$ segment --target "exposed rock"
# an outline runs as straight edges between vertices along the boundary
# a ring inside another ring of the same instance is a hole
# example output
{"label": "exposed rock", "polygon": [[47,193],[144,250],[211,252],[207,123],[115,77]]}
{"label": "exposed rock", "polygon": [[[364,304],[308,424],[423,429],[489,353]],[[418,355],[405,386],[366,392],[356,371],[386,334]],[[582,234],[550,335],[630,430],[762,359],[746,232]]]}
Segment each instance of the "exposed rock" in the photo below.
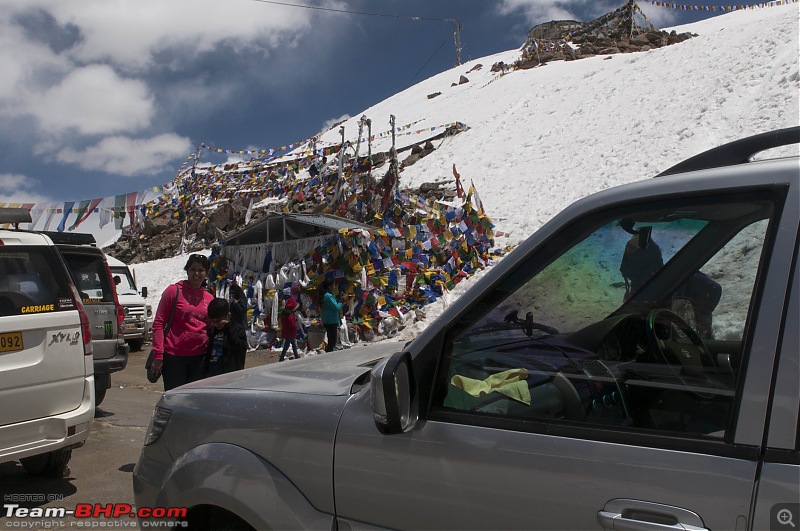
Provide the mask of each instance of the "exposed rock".
{"label": "exposed rock", "polygon": [[437,92],[427,95],[428,100],[429,99],[432,99],[442,94],[441,92]]}
{"label": "exposed rock", "polygon": [[[689,33],[678,34],[675,30],[668,32],[658,30],[648,21],[634,0],[629,0],[625,5],[592,21],[580,22],[570,20],[549,22],[535,26],[528,33],[528,38],[522,49],[522,57],[513,64],[514,68],[526,69],[541,65],[553,60],[570,60],[599,55],[639,52],[682,42],[696,35]],[[491,69],[495,71],[497,64]]]}
{"label": "exposed rock", "polygon": [[466,76],[462,75],[461,75],[458,83],[459,85],[464,84],[469,82],[469,80]]}
{"label": "exposed rock", "polygon": [[405,159],[401,162],[400,167],[401,171],[405,168],[412,165],[420,159],[426,156],[434,151],[434,147],[430,141],[427,141],[424,146],[417,144],[411,147],[411,154]]}

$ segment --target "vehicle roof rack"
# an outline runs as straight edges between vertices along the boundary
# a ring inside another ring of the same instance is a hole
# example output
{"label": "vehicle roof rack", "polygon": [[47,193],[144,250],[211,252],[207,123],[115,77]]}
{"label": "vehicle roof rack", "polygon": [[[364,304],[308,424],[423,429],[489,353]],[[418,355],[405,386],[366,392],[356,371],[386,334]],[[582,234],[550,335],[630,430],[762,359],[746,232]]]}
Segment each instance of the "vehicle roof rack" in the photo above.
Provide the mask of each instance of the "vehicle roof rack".
{"label": "vehicle roof rack", "polygon": [[47,235],[56,244],[85,245],[89,245],[96,246],[96,240],[92,234],[67,232],[46,231],[42,231],[42,233]]}
{"label": "vehicle roof rack", "polygon": [[32,223],[32,218],[28,209],[16,207],[2,207],[0,210],[0,223],[4,224],[7,223],[15,224],[22,223]]}
{"label": "vehicle roof rack", "polygon": [[800,126],[790,127],[756,135],[731,142],[696,155],[660,173],[655,177],[661,177],[685,172],[736,165],[749,162],[751,158],[761,151],[786,145],[800,143]]}

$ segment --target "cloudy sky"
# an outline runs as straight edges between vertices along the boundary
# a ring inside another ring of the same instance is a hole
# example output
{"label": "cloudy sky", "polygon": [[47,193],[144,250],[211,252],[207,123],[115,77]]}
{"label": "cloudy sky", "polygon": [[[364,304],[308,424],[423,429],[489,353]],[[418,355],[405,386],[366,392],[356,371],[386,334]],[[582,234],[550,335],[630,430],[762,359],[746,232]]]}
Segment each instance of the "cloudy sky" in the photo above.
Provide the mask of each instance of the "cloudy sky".
{"label": "cloudy sky", "polygon": [[[122,194],[169,182],[190,153],[201,143],[224,149],[269,149],[307,138],[344,117],[355,116],[385,98],[453,66],[455,59],[452,18],[461,20],[462,62],[519,47],[531,25],[554,19],[590,20],[623,4],[623,0],[291,0],[112,0],[4,0],[0,16],[0,202],[38,202],[88,199]],[[677,11],[641,2],[641,7],[656,26],[665,27],[705,18],[713,13]],[[212,153],[204,150],[201,159],[216,162]],[[690,5],[719,5],[707,0],[696,0]]]}

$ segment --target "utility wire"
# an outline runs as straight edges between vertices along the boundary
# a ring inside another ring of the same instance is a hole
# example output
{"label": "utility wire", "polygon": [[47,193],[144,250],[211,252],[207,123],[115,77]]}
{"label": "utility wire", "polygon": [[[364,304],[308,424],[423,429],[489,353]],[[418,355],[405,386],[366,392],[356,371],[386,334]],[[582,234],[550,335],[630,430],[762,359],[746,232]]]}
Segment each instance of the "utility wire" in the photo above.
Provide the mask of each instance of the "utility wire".
{"label": "utility wire", "polygon": [[394,15],[379,13],[353,11],[300,4],[297,4],[272,0],[252,0],[252,1],[270,4],[293,7],[315,10],[351,14],[367,16],[371,16],[391,18],[411,20],[417,21],[422,20],[443,22],[452,22],[456,19],[445,19],[426,17]]}
{"label": "utility wire", "polygon": [[[456,35],[460,27],[460,21],[457,19],[445,19],[428,17],[393,15],[381,13],[354,11],[301,4],[297,4],[272,0],[252,0],[252,1],[269,4],[292,7],[314,10],[357,15],[390,18],[418,21],[454,22],[457,26]],[[411,79],[412,82],[444,45],[447,41],[443,41],[442,43],[433,54],[414,75]],[[460,43],[458,39],[456,43],[457,49],[457,57],[456,64],[460,64]]]}
{"label": "utility wire", "polygon": [[447,39],[445,39],[436,50],[424,64],[419,69],[414,75],[409,82],[409,84],[414,81],[419,73],[425,68],[447,42]]}

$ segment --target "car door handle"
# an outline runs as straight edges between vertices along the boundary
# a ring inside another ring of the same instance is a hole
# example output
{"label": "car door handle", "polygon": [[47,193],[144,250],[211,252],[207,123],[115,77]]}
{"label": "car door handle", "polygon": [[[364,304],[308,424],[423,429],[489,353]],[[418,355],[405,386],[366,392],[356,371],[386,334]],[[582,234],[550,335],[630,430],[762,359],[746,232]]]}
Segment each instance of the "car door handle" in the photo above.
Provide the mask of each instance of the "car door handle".
{"label": "car door handle", "polygon": [[616,531],[706,531],[702,519],[694,512],[678,507],[637,500],[623,499],[615,499],[608,502],[602,511],[598,512],[597,517],[598,521],[604,528]]}

